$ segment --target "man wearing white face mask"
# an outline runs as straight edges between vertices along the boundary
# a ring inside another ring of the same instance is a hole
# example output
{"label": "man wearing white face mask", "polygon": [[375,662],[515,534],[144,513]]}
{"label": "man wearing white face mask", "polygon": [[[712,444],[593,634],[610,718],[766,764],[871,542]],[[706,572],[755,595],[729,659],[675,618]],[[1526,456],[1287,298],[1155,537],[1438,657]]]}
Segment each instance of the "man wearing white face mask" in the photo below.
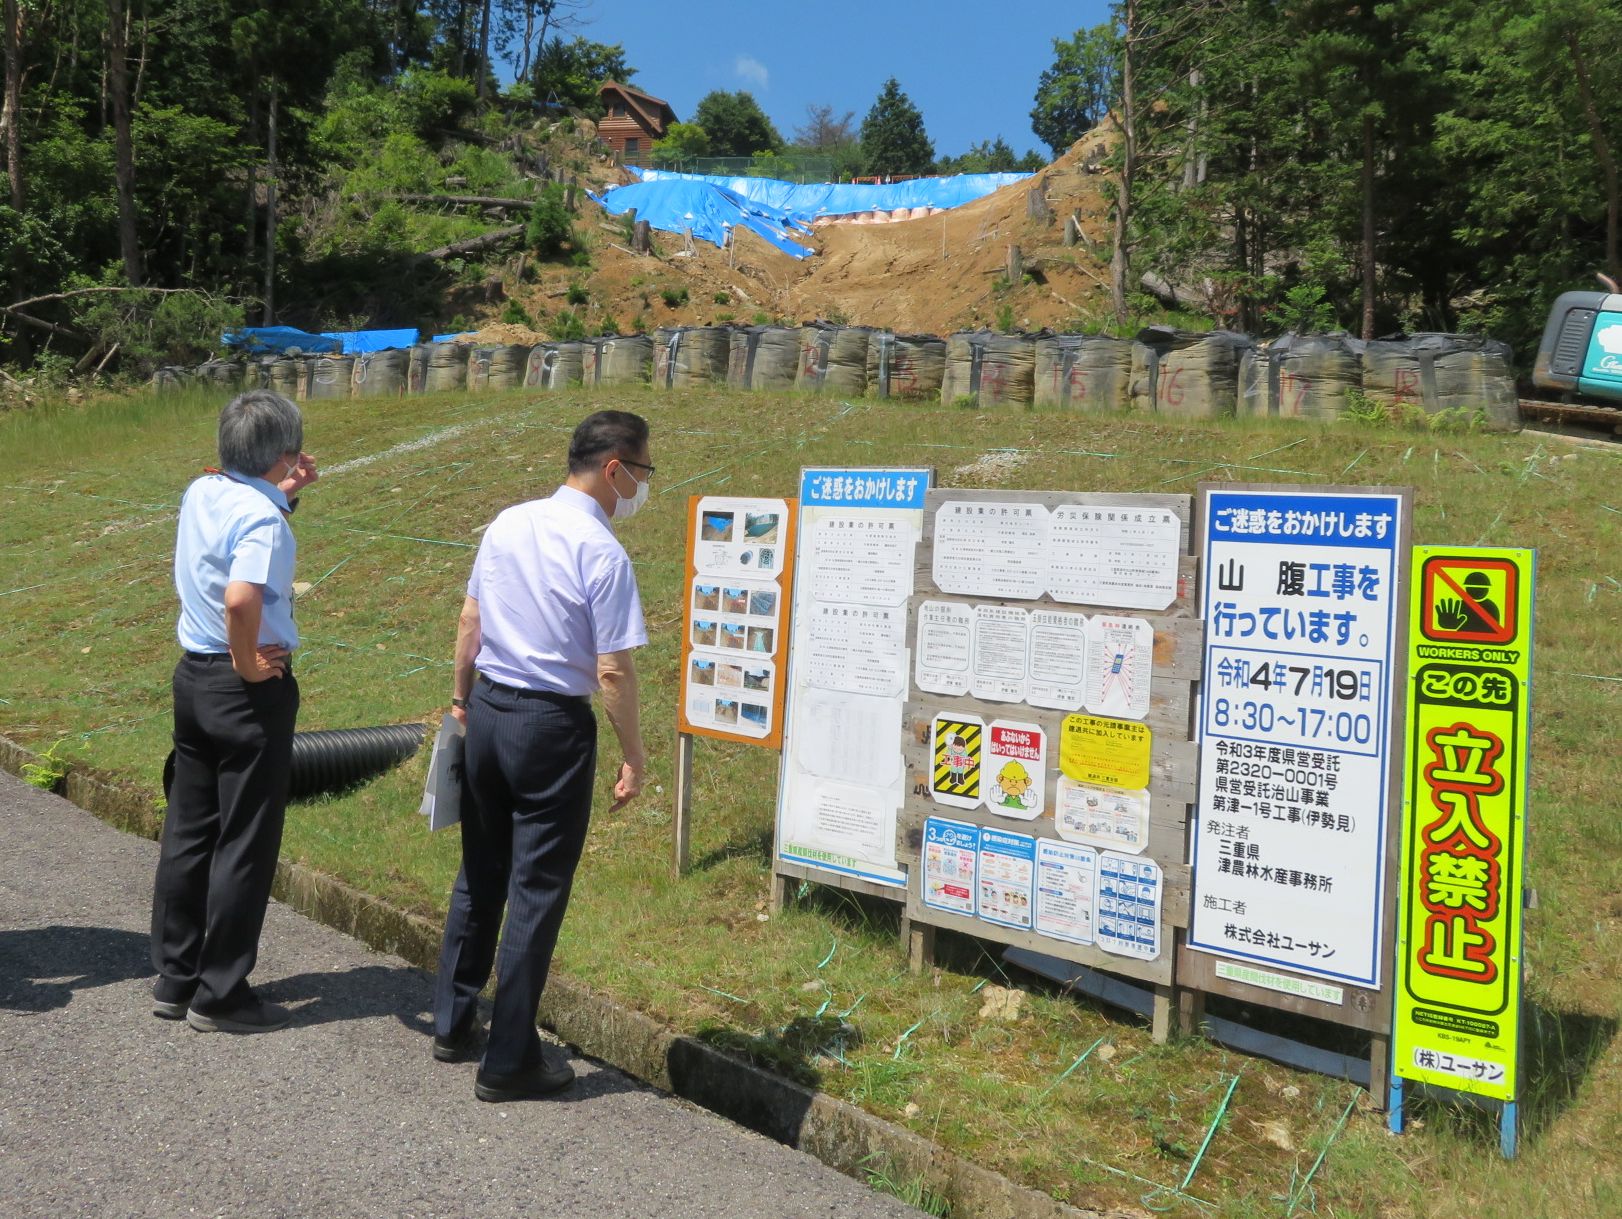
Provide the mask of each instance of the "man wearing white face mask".
{"label": "man wearing white face mask", "polygon": [[601,411],[582,421],[570,439],[568,478],[552,497],[506,508],[485,531],[469,582],[456,641],[452,713],[466,725],[465,787],[461,810],[463,865],[452,893],[435,992],[433,1057],[450,1063],[473,1057],[479,1038],[477,999],[494,966],[498,980],[488,1041],[474,1085],[479,1100],[503,1102],[545,1095],[567,1087],[575,1074],[567,1063],[547,1064],[535,1026],[536,1012],[586,835],[596,758],[596,723],[589,696],[597,690],[622,752],[613,810],[641,793],[647,761],[639,727],[638,686],[631,652],[647,639],[633,568],[609,521],[628,518],[647,500],[652,473],[646,421],[625,411]]}

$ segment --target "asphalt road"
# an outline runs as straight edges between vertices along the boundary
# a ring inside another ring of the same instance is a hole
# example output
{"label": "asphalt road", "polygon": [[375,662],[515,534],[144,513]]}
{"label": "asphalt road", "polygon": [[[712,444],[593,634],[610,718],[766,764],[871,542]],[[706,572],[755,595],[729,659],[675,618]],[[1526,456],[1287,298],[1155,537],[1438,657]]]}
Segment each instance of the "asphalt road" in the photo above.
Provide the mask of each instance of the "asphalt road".
{"label": "asphalt road", "polygon": [[205,1034],[151,1016],[146,933],[156,844],[111,829],[70,804],[0,772],[0,1216],[469,1216],[580,1217],[915,1216],[919,1213],[790,1150],[577,1056],[570,1057],[581,1078],[564,1098],[508,1105],[483,1104],[472,1097],[473,1064],[439,1065],[429,1055],[428,977],[273,903],[254,980],[266,996],[296,1009],[294,1025],[278,1033],[249,1036]]}

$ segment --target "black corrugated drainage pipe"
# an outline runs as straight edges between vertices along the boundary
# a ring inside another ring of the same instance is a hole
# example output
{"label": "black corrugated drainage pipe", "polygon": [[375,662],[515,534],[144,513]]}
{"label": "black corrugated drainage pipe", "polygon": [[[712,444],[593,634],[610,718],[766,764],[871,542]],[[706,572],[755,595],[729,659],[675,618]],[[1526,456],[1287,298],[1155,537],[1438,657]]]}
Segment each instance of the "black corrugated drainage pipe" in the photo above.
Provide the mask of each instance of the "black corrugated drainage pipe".
{"label": "black corrugated drainage pipe", "polygon": [[373,727],[295,733],[291,760],[289,798],[297,800],[338,790],[380,774],[412,756],[419,750],[426,730],[423,724],[410,723]]}
{"label": "black corrugated drainage pipe", "polygon": [[[426,732],[424,724],[409,723],[376,727],[295,733],[291,760],[289,799],[301,799],[341,789],[380,774],[418,752]],[[162,782],[166,798],[170,795],[175,767],[175,756],[172,750],[165,763]]]}

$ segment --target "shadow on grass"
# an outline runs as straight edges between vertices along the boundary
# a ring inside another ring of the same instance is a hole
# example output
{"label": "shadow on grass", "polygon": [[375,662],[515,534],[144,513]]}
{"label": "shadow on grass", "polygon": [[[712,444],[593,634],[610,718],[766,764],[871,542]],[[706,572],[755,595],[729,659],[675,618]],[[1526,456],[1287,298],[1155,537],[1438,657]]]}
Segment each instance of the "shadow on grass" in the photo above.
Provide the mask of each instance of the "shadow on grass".
{"label": "shadow on grass", "polygon": [[704,871],[736,858],[751,858],[766,866],[771,865],[773,832],[770,827],[751,835],[726,843],[705,853],[690,864],[690,871],[697,872]]}
{"label": "shadow on grass", "polygon": [[825,885],[811,884],[795,892],[795,900],[805,908],[854,934],[869,935],[878,938],[898,937],[903,907],[901,903]]}
{"label": "shadow on grass", "polygon": [[[1620,1022],[1615,1018],[1580,1012],[1552,1011],[1528,997],[1523,1008],[1520,1051],[1520,1130],[1523,1143],[1539,1135],[1576,1104],[1590,1072],[1617,1034]],[[1488,1144],[1498,1141],[1499,1107],[1440,1089],[1427,1089],[1418,1093],[1409,1113],[1468,1138]]]}
{"label": "shadow on grass", "polygon": [[752,1034],[726,1024],[706,1022],[694,1033],[694,1040],[737,1057],[809,1088],[819,1087],[822,1076],[816,1062],[822,1058],[841,1060],[846,1051],[861,1043],[861,1033],[849,1021],[834,1015],[796,1017],[783,1027]]}

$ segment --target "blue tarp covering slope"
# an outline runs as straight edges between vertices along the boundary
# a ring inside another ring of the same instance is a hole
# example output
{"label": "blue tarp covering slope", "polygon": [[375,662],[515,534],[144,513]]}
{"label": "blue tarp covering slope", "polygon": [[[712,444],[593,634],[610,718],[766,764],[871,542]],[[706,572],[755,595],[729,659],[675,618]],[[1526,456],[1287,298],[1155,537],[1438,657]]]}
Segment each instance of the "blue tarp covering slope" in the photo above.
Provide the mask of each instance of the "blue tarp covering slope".
{"label": "blue tarp covering slope", "polygon": [[991,173],[914,179],[885,185],[837,183],[798,184],[769,178],[694,175],[649,169],[644,171],[632,169],[645,181],[706,182],[728,190],[754,202],[766,204],[804,220],[870,211],[894,211],[901,208],[931,207],[945,209],[956,207],[1033,176],[1028,173]]}
{"label": "blue tarp covering slope", "polygon": [[630,184],[607,191],[603,196],[591,196],[612,215],[622,215],[634,207],[638,220],[645,220],[656,230],[678,233],[690,228],[694,237],[722,246],[730,229],[742,225],[797,259],[807,257],[812,251],[792,238],[809,232],[809,223],[765,202],[754,202],[727,188],[702,180],[666,180]]}
{"label": "blue tarp covering slope", "polygon": [[812,252],[794,238],[809,233],[812,221],[820,217],[921,207],[950,208],[965,204],[1032,175],[1023,173],[986,174],[917,179],[888,185],[822,183],[802,185],[774,179],[745,177],[730,178],[633,169],[644,180],[591,196],[612,215],[622,215],[634,207],[638,217],[660,231],[679,233],[689,228],[695,237],[723,246],[729,229],[742,224],[796,259],[806,257]]}
{"label": "blue tarp covering slope", "polygon": [[364,354],[378,351],[410,347],[417,343],[419,332],[415,329],[392,329],[349,332],[322,332],[323,337],[339,340],[343,354]]}

